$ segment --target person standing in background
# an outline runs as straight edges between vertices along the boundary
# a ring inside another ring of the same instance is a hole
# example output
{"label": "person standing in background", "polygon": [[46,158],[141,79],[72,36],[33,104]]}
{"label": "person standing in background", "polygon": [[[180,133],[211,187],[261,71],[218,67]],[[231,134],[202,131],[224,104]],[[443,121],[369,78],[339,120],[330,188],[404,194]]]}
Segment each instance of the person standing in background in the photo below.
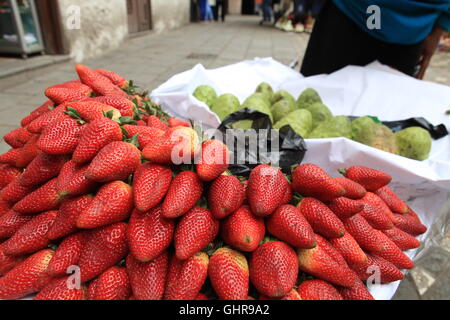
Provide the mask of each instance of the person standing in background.
{"label": "person standing in background", "polygon": [[207,1],[209,0],[197,0],[199,1],[200,15],[200,19],[201,21],[205,21],[206,19],[207,9],[208,3]]}
{"label": "person standing in background", "polygon": [[263,0],[255,0],[255,14],[261,15],[260,14],[260,13],[262,9],[262,4]]}
{"label": "person standing in background", "polygon": [[208,5],[210,6],[212,14],[213,14],[213,18],[216,22],[217,21],[216,16],[216,4],[217,6],[216,0],[208,0]]}
{"label": "person standing in background", "polygon": [[221,21],[223,22],[225,21],[225,17],[227,13],[228,4],[228,0],[216,0],[215,13],[215,20],[218,21],[219,17],[219,8],[220,10]]}
{"label": "person standing in background", "polygon": [[261,26],[264,22],[271,22],[272,18],[272,0],[263,0],[262,6],[263,14],[263,18],[260,23]]}
{"label": "person standing in background", "polygon": [[364,66],[376,60],[408,75],[422,79],[433,55],[437,48],[441,35],[446,31],[450,30],[450,0],[436,0],[430,1],[420,0],[328,0],[319,15],[312,32],[302,65],[301,72],[305,77],[324,73],[328,74],[350,65]]}
{"label": "person standing in background", "polygon": [[211,0],[207,0],[206,7],[205,21],[213,21],[214,19],[214,15],[210,4],[211,2]]}

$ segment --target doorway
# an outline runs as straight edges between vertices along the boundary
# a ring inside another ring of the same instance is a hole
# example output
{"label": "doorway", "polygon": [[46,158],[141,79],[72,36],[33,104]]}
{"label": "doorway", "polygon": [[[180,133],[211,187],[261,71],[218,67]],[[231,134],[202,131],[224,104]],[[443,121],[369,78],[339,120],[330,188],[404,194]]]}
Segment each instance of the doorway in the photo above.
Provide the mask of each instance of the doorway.
{"label": "doorway", "polygon": [[129,27],[129,33],[137,33],[147,31],[152,29],[151,12],[151,7],[150,0],[126,0],[127,2],[128,23]]}
{"label": "doorway", "polygon": [[243,0],[242,3],[242,11],[241,11],[243,15],[251,15],[255,14],[255,1],[253,0]]}

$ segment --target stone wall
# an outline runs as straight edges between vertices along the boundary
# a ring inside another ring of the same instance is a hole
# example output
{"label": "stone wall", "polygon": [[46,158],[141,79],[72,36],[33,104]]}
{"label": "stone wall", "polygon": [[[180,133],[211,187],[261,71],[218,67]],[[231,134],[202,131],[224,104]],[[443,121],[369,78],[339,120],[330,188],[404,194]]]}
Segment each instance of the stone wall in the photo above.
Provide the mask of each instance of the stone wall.
{"label": "stone wall", "polygon": [[238,15],[240,15],[242,11],[242,0],[229,0],[229,14]]}
{"label": "stone wall", "polygon": [[125,0],[58,0],[60,10],[64,44],[71,57],[78,62],[90,57],[98,56],[110,50],[118,48],[128,33],[127,9]]}
{"label": "stone wall", "polygon": [[172,29],[177,28],[189,23],[190,19],[190,0],[151,0],[152,21],[153,25],[153,30],[156,32],[161,32],[168,29]]}

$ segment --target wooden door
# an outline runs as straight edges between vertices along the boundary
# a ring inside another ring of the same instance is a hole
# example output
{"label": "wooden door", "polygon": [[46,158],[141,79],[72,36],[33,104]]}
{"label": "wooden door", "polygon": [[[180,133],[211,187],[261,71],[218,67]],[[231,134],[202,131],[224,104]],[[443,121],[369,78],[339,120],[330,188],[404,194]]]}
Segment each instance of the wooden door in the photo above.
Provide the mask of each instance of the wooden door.
{"label": "wooden door", "polygon": [[151,14],[151,9],[150,0],[126,0],[127,2],[128,21],[129,27],[129,32],[134,33],[146,31],[152,29]]}
{"label": "wooden door", "polygon": [[64,45],[62,38],[61,21],[59,8],[58,1],[50,0],[35,0],[36,7],[39,20],[45,48],[45,52],[49,54],[68,54],[68,50]]}

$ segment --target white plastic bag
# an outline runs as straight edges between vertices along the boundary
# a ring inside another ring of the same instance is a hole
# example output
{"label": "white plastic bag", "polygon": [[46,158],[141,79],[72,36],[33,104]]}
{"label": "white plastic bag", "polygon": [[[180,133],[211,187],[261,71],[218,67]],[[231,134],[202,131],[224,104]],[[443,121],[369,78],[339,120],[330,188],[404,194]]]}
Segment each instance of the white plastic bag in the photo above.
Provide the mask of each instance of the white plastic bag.
{"label": "white plastic bag", "polygon": [[[311,87],[318,91],[325,104],[329,106],[335,115],[376,116],[381,120],[399,120],[415,117],[423,117],[435,125],[443,123],[450,128],[450,117],[445,115],[445,110],[450,109],[450,88],[446,86],[414,79],[392,70],[376,62],[366,67],[349,66],[330,75],[320,75],[306,78],[289,68],[269,58],[246,61],[212,70],[206,70],[200,65],[195,66],[192,70],[176,75],[151,93],[153,99],[172,115],[201,122],[207,127],[218,127],[221,120],[205,105],[191,95],[198,85],[211,85],[219,94],[232,93],[237,96],[242,103],[255,89],[262,82],[267,82],[276,90],[285,89],[296,97],[305,89]],[[308,148],[304,162],[316,163],[332,175],[337,176],[337,169],[354,165],[362,165],[379,169],[393,175],[393,188],[418,214],[429,230],[440,214],[445,203],[450,197],[450,136],[434,141],[430,159],[420,162],[395,155],[343,138],[306,140]],[[371,292],[376,299],[391,299],[399,285],[400,281],[371,288]],[[426,233],[418,238],[426,244],[417,249],[406,252],[412,259],[429,247],[430,230]]]}

